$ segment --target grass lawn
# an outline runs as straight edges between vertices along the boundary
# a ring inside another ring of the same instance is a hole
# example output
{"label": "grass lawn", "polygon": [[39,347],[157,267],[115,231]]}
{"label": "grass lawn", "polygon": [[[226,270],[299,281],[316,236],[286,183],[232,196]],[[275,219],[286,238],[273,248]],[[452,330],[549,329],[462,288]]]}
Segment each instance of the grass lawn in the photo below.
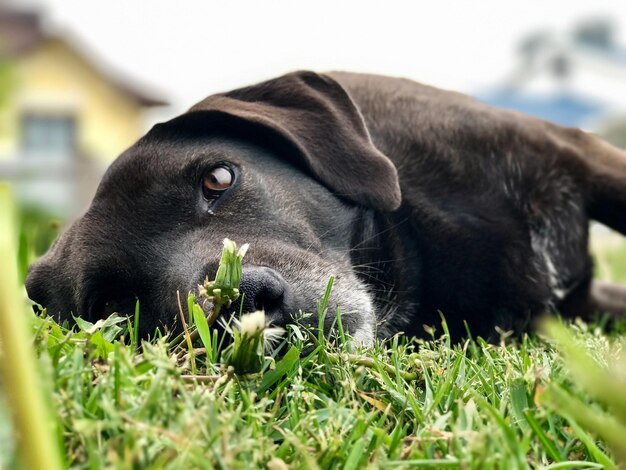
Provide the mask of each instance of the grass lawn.
{"label": "grass lawn", "polygon": [[[357,347],[339,333],[331,342],[317,331],[289,328],[289,339],[273,357],[267,355],[260,373],[239,376],[222,364],[218,336],[204,335],[190,347],[187,342],[163,338],[137,344],[130,321],[112,319],[97,327],[86,324],[73,333],[48,320],[29,315],[38,364],[33,364],[55,417],[55,435],[67,465],[78,468],[325,468],[614,468],[619,461],[626,465],[626,395],[625,323],[607,335],[599,325],[576,323],[563,327],[551,323],[546,336],[534,334],[515,340],[503,337],[500,345],[486,344],[481,338],[451,345],[445,334],[445,324],[438,325],[431,341],[410,341],[400,336],[369,349]],[[7,403],[0,380],[0,468],[17,468],[19,457]],[[598,274],[626,282],[626,244],[604,245]],[[22,246],[21,262],[29,257]]]}

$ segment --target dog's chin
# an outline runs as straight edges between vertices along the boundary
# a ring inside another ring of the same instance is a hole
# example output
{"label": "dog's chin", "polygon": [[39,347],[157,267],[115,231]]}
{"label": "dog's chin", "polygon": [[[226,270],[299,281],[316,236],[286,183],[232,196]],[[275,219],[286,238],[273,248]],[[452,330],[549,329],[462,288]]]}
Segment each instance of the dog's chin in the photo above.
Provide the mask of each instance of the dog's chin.
{"label": "dog's chin", "polygon": [[[318,321],[317,312],[332,275],[334,279],[331,292],[327,303],[324,323],[328,334],[331,326],[337,331],[336,315],[339,311],[344,330],[358,343],[367,346],[371,346],[376,338],[376,318],[373,298],[367,287],[352,271],[351,267],[343,266],[342,274],[335,274],[329,269],[322,266],[333,266],[334,262],[321,264],[315,263],[306,267],[288,272],[283,271],[284,276],[290,284],[293,291],[292,295],[291,316],[300,312],[314,313],[305,320],[307,324],[317,327]],[[334,267],[342,266],[339,264]]]}
{"label": "dog's chin", "polygon": [[356,343],[368,347],[373,346],[376,335],[374,329],[375,325],[365,324],[358,328],[352,336]]}
{"label": "dog's chin", "polygon": [[365,346],[372,346],[376,337],[376,332],[377,324],[373,300],[365,285],[353,275],[338,279],[334,289],[335,299],[334,310],[328,309],[327,315],[334,319],[337,310],[341,310],[341,316],[342,322],[349,335],[354,339],[356,343]]}

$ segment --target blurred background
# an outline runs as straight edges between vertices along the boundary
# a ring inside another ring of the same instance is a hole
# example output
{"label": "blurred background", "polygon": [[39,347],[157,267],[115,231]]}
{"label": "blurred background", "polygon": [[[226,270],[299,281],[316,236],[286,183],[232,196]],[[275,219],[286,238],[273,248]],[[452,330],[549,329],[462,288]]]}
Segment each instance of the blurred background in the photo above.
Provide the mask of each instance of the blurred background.
{"label": "blurred background", "polygon": [[[614,144],[626,148],[626,2],[619,0],[569,1],[505,1],[373,2],[365,0],[301,2],[287,1],[129,1],[87,2],[83,0],[0,0],[0,180],[10,181],[30,243],[23,263],[43,251],[63,223],[84,212],[107,165],[155,123],[180,113],[208,94],[256,82],[296,69],[330,70],[339,69],[402,76],[432,85],[464,92],[488,103],[517,110],[559,123],[599,133]],[[619,250],[626,259],[626,248],[619,237],[597,228],[596,250]],[[600,254],[599,271],[605,269]]]}

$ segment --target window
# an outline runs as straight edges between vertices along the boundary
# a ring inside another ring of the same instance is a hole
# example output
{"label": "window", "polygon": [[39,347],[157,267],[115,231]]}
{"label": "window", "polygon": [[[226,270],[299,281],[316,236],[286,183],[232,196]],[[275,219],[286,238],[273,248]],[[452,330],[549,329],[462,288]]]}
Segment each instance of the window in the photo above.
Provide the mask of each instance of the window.
{"label": "window", "polygon": [[72,116],[63,115],[25,114],[22,120],[22,149],[25,154],[29,156],[39,156],[63,158],[69,158],[75,153],[76,127],[76,119]]}

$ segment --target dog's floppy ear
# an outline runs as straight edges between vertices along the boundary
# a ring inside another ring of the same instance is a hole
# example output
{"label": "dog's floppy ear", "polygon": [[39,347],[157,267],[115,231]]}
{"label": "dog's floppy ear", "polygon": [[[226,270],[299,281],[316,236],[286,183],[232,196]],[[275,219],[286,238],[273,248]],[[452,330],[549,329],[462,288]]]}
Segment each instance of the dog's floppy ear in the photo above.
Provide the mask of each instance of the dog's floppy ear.
{"label": "dog's floppy ear", "polygon": [[285,157],[299,159],[295,163],[304,167],[334,192],[359,204],[386,211],[396,210],[402,202],[397,172],[392,162],[373,145],[363,119],[351,98],[343,88],[330,77],[310,72],[295,72],[260,84],[209,97],[191,108],[190,113],[204,113],[207,118],[207,126],[229,127],[231,133],[234,127],[239,134],[267,142],[279,140],[288,153]]}

